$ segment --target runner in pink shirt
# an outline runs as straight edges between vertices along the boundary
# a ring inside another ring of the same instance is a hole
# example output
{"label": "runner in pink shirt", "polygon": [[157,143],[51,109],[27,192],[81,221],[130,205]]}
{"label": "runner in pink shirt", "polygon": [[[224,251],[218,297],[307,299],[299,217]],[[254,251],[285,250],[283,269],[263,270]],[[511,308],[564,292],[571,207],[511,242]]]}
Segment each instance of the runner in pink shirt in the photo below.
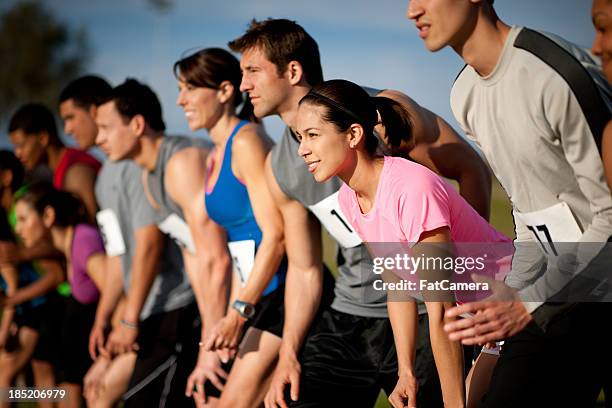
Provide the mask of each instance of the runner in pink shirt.
{"label": "runner in pink shirt", "polygon": [[[344,181],[338,197],[344,217],[368,245],[376,262],[379,251],[395,251],[399,245],[412,249],[412,253],[432,253],[431,244],[460,243],[476,243],[483,245],[507,244],[511,241],[492,227],[445,181],[425,167],[401,158],[381,156],[378,152],[378,141],[373,132],[380,119],[382,125],[375,129],[390,142],[411,141],[411,125],[409,115],[400,105],[385,97],[371,97],[358,85],[342,80],[332,80],[315,87],[301,100],[298,112],[296,133],[300,143],[298,154],[302,156],[316,181],[323,182],[337,175]],[[465,406],[461,344],[457,342],[451,342],[442,327],[449,319],[444,316],[445,311],[454,305],[454,300],[426,297],[426,305],[429,316],[431,341],[446,406]],[[415,348],[417,309],[415,301],[388,302],[388,309],[394,332],[399,362],[399,381],[389,400],[396,406],[402,406],[407,399],[409,406],[414,406],[417,386],[412,364]],[[432,271],[420,269],[416,275],[422,279]]]}

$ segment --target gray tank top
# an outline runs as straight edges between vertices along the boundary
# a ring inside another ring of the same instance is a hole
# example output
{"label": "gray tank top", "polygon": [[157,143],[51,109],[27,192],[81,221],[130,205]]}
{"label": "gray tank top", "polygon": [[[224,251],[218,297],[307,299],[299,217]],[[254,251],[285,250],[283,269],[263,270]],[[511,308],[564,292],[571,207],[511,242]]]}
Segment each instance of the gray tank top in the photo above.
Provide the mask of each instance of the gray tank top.
{"label": "gray tank top", "polygon": [[159,150],[156,165],[154,170],[148,174],[147,183],[151,196],[159,206],[158,210],[160,217],[160,221],[158,224],[160,230],[170,236],[180,247],[185,248],[194,255],[195,253],[195,245],[184,216],[182,209],[167,193],[164,181],[167,164],[173,155],[181,150],[191,147],[206,147],[211,146],[209,142],[202,140],[179,136],[168,136],[164,137]]}

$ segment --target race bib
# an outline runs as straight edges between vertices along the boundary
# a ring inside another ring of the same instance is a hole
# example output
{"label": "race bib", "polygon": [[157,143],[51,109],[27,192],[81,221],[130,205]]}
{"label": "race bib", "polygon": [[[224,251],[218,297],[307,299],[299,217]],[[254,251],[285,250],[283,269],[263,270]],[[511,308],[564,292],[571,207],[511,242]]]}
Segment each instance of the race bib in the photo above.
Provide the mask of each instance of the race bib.
{"label": "race bib", "polygon": [[339,205],[338,198],[339,192],[336,192],[318,203],[309,206],[310,211],[318,218],[321,223],[335,240],[344,248],[351,248],[359,245],[363,242],[342,212]]}
{"label": "race bib", "polygon": [[184,248],[189,251],[192,255],[196,254],[195,244],[188,225],[185,221],[175,214],[171,214],[164,220],[158,224],[159,229],[171,237],[179,247]]}
{"label": "race bib", "polygon": [[228,246],[233,262],[234,269],[238,275],[238,276],[243,287],[248,280],[254,264],[255,254],[255,240],[244,240],[238,241],[228,242]]}
{"label": "race bib", "polygon": [[100,211],[96,214],[96,218],[104,243],[106,253],[110,256],[116,256],[123,255],[127,251],[117,216],[112,209],[105,209]]}
{"label": "race bib", "polygon": [[523,223],[524,223],[538,241],[544,253],[549,256],[559,256],[555,243],[564,242],[577,242],[582,235],[582,231],[576,221],[569,207],[565,201],[545,209],[527,213],[514,212],[514,216]]}

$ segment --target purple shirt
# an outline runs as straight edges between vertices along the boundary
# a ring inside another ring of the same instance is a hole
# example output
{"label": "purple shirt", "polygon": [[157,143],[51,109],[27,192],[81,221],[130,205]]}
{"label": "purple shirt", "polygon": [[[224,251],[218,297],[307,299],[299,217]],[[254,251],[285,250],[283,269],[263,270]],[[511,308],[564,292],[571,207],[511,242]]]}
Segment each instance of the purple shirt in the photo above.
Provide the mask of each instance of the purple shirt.
{"label": "purple shirt", "polygon": [[94,282],[87,273],[87,262],[90,257],[98,253],[104,253],[104,244],[101,236],[98,230],[93,226],[86,224],[78,224],[75,228],[71,250],[70,252],[72,273],[69,278],[73,297],[79,302],[83,304],[88,304],[95,303],[99,297],[99,291]]}

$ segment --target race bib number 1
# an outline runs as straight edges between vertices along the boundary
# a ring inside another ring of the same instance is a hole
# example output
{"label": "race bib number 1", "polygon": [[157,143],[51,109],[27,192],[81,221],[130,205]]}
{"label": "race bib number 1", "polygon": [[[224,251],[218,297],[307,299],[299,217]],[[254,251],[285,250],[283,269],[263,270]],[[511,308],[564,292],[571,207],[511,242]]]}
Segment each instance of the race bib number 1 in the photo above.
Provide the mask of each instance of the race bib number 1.
{"label": "race bib number 1", "polygon": [[570,208],[564,201],[555,205],[542,210],[526,213],[520,213],[515,211],[514,214],[531,232],[538,241],[544,253],[549,256],[559,256],[558,249],[554,244],[561,242],[577,242],[583,234],[573,215]]}
{"label": "race bib number 1", "polygon": [[234,268],[240,280],[243,287],[247,282],[254,265],[255,251],[255,240],[244,240],[238,241],[228,242],[228,246],[233,262]]}
{"label": "race bib number 1", "polygon": [[96,215],[96,219],[99,226],[104,243],[106,253],[110,256],[116,256],[123,255],[127,251],[117,216],[112,209],[105,209],[100,211]]}
{"label": "race bib number 1", "polygon": [[180,247],[188,250],[192,255],[196,254],[195,246],[189,227],[185,221],[175,214],[171,214],[158,225],[159,229],[170,236]]}
{"label": "race bib number 1", "polygon": [[346,216],[342,212],[339,205],[338,198],[339,192],[336,192],[318,203],[308,207],[336,241],[344,248],[351,248],[360,245],[362,241],[348,221]]}

